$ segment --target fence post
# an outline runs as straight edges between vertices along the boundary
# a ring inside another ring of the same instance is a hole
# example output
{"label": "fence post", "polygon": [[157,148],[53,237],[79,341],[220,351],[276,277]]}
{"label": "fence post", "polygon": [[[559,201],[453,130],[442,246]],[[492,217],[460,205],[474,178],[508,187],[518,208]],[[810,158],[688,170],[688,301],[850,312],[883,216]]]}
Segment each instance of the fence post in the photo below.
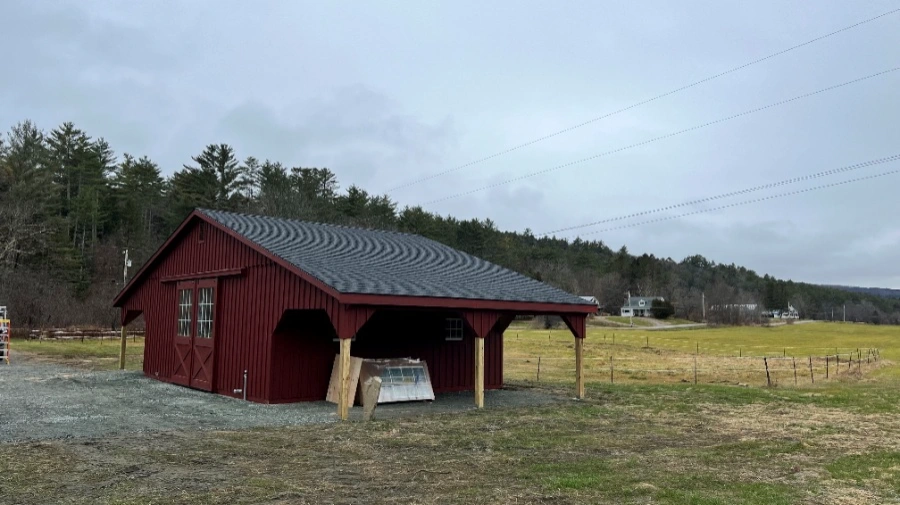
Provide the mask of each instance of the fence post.
{"label": "fence post", "polygon": [[644,337],[646,338],[646,346],[649,350],[649,336]]}
{"label": "fence post", "polygon": [[826,379],[830,378],[829,377],[829,357],[830,356],[826,355]]}
{"label": "fence post", "polygon": [[814,376],[813,372],[812,359],[810,355],[809,360],[809,366],[811,382],[812,383],[814,384]]}
{"label": "fence post", "polygon": [[795,357],[792,357],[793,367],[795,382],[795,386],[796,386],[798,382],[797,380],[797,376],[796,361]]}
{"label": "fence post", "polygon": [[768,365],[767,362],[767,357],[764,357],[764,362],[766,374],[767,383],[767,387],[771,387],[771,382]]}
{"label": "fence post", "polygon": [[540,382],[540,378],[541,362],[541,357],[539,356],[537,368],[537,375],[536,382]]}
{"label": "fence post", "polygon": [[849,352],[848,370],[848,374],[852,369],[852,356],[853,356],[852,352],[850,354]]}
{"label": "fence post", "polygon": [[613,357],[614,356],[610,355],[610,383],[613,384],[614,382],[614,370]]}
{"label": "fence post", "polygon": [[694,384],[696,385],[698,382],[697,360],[697,355],[695,353],[694,360]]}

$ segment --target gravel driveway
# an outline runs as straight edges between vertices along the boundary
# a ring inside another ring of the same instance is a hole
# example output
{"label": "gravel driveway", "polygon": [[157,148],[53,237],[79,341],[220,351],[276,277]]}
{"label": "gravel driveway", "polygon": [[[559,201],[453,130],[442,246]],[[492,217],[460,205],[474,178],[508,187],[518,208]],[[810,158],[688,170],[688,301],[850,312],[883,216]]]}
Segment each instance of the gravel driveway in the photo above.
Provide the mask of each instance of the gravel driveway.
{"label": "gravel driveway", "polygon": [[[214,430],[336,422],[335,405],[323,402],[312,402],[276,405],[258,404],[198,391],[145,378],[140,372],[88,372],[61,365],[36,361],[20,354],[12,366],[0,365],[0,442],[89,437],[141,432]],[[376,413],[377,419],[407,417],[430,413],[472,410],[472,393],[439,394],[434,402],[380,405]],[[557,400],[542,393],[523,390],[486,391],[486,408],[510,407],[546,404]],[[351,412],[351,419],[361,419],[361,407],[354,407]]]}

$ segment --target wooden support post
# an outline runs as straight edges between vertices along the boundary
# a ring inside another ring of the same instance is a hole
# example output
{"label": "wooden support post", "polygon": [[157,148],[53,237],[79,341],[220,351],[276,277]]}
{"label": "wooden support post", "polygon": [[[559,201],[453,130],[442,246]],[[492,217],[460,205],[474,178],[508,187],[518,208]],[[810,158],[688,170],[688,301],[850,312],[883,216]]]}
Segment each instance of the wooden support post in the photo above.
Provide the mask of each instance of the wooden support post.
{"label": "wooden support post", "polygon": [[126,326],[122,324],[121,331],[121,343],[119,361],[119,369],[124,371],[125,367],[125,359],[126,351],[127,335]]}
{"label": "wooden support post", "polygon": [[576,366],[576,398],[583,399],[585,396],[584,367],[584,355],[583,357],[584,349],[584,338],[575,338]]}
{"label": "wooden support post", "polygon": [[484,337],[476,337],[475,356],[475,395],[474,399],[476,408],[480,409],[484,407]]}
{"label": "wooden support post", "polygon": [[614,372],[613,357],[611,354],[610,359],[610,383],[613,384],[614,382]]}
{"label": "wooden support post", "polygon": [[826,355],[826,379],[830,378],[829,377],[829,359],[830,357]]}
{"label": "wooden support post", "polygon": [[338,411],[340,419],[346,421],[349,417],[349,397],[350,393],[349,389],[350,381],[350,361],[351,345],[352,339],[348,338],[340,339],[340,355],[339,366],[340,388]]}
{"label": "wooden support post", "polygon": [[541,356],[539,356],[537,366],[537,371],[536,382],[540,382],[541,361]]}
{"label": "wooden support post", "polygon": [[812,361],[811,355],[809,358],[809,369],[810,373],[811,383],[814,383],[814,377]]}
{"label": "wooden support post", "polygon": [[694,360],[694,383],[695,385],[698,383],[698,379],[697,360],[697,356],[695,353]]}
{"label": "wooden support post", "polygon": [[793,367],[795,382],[795,386],[796,386],[798,382],[796,365],[796,361],[795,357],[792,357]]}
{"label": "wooden support post", "polygon": [[769,370],[767,361],[767,357],[764,357],[764,362],[766,374],[767,382],[767,386],[769,387],[771,386],[771,382]]}

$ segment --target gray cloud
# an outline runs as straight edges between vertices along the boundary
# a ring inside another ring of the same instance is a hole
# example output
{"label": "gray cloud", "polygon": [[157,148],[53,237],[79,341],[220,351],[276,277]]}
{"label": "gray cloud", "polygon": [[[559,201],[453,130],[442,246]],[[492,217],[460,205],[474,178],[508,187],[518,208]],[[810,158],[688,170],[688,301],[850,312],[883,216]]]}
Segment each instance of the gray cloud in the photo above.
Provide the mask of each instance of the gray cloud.
{"label": "gray cloud", "polygon": [[[38,2],[11,0],[0,3],[0,33],[5,34],[4,78],[0,80],[0,120],[7,126],[29,117],[48,129],[69,119],[95,136],[104,136],[120,151],[149,155],[170,173],[211,142],[232,142],[241,156],[276,159],[289,165],[327,166],[337,173],[344,187],[356,183],[375,193],[471,161],[894,8],[895,2],[767,1],[748,3],[574,3],[560,5],[537,2],[424,4],[247,3],[234,1],[152,2],[78,1]],[[900,75],[895,74],[564,169],[428,206],[437,213],[493,219],[501,228],[540,232],[734,190],[896,153]],[[895,259],[900,232],[897,176],[843,187],[661,223],[586,236],[637,252],[678,259],[694,253],[794,280],[900,287],[900,267]],[[512,153],[391,194],[403,204],[417,204],[606,151],[895,66],[900,37],[897,14],[745,70]]]}

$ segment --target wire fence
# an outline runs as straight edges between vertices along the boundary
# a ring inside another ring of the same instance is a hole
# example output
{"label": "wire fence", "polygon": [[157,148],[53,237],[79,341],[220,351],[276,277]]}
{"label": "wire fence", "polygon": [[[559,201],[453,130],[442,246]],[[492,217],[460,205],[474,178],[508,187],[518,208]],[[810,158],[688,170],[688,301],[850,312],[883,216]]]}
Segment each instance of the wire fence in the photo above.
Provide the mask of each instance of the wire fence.
{"label": "wire fence", "polygon": [[[586,381],[616,383],[726,383],[775,387],[791,385],[799,386],[849,378],[858,378],[883,364],[879,348],[842,349],[831,347],[782,347],[779,352],[773,352],[772,346],[729,346],[692,342],[692,346],[684,339],[637,335],[606,334],[606,339],[593,337],[594,347],[585,346],[583,373]],[[544,355],[523,355],[508,351],[505,358],[505,375],[512,379],[538,382],[571,381],[576,372],[574,356]],[[650,347],[650,343],[657,340],[676,342],[676,349]],[[564,341],[553,338],[552,332],[548,332],[547,341],[570,346],[571,335]],[[801,350],[808,352],[803,354],[791,352]],[[813,350],[825,352],[813,354]]]}

